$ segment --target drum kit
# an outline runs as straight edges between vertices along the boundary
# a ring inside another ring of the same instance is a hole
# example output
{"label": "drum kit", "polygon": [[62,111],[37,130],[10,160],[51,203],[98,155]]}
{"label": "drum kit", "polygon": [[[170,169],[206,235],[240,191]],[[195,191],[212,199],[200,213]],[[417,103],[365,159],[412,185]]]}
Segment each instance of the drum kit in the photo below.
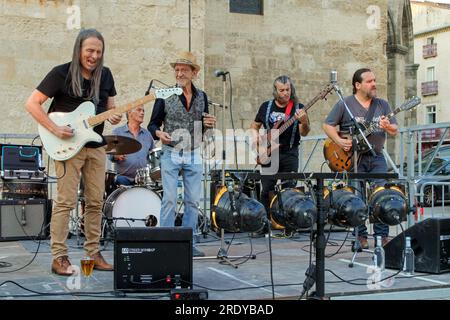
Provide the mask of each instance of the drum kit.
{"label": "drum kit", "polygon": [[[158,227],[160,224],[160,217],[162,186],[160,161],[161,153],[161,148],[157,148],[150,150],[147,159],[147,165],[137,170],[135,178],[135,185],[131,186],[116,186],[116,179],[118,172],[113,161],[112,166],[105,171],[105,199],[103,209],[102,238],[106,238],[115,227]],[[140,150],[142,146],[137,140],[128,137],[115,135],[104,137],[106,141],[106,153],[109,155],[122,155],[134,153]],[[80,188],[78,192],[78,197],[81,210],[77,207],[76,219],[81,221],[74,225],[82,229],[82,219],[84,208],[84,192],[83,183],[80,181]],[[80,232],[77,229],[77,236]]]}

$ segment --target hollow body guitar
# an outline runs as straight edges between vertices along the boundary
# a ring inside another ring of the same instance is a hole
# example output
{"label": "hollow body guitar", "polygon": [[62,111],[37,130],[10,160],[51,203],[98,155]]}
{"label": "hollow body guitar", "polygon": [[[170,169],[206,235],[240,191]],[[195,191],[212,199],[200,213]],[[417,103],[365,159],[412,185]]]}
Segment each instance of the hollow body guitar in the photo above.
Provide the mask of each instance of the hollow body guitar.
{"label": "hollow body guitar", "polygon": [[[260,165],[267,164],[270,162],[271,154],[280,147],[280,144],[274,143],[274,141],[278,141],[278,138],[291,126],[296,122],[296,118],[293,116],[286,121],[282,119],[275,123],[273,127],[264,134],[259,137],[259,141],[256,148],[256,162]],[[303,109],[305,112],[311,107],[318,101],[325,98],[334,88],[332,84],[328,84],[323,90],[310,101],[305,105]]]}
{"label": "hollow body guitar", "polygon": [[[327,161],[328,165],[332,171],[337,172],[350,171],[353,166],[353,159],[355,144],[358,153],[362,154],[368,152],[370,149],[360,132],[355,137],[352,148],[347,152],[331,139],[329,138],[325,140],[323,150],[324,156]],[[398,112],[409,110],[415,107],[421,103],[421,99],[418,97],[414,97],[407,101],[386,116],[389,120],[395,116]],[[379,122],[372,121],[369,123],[360,123],[364,136],[367,137],[376,131],[379,127]],[[351,139],[351,135],[339,132],[339,137],[344,138]]]}

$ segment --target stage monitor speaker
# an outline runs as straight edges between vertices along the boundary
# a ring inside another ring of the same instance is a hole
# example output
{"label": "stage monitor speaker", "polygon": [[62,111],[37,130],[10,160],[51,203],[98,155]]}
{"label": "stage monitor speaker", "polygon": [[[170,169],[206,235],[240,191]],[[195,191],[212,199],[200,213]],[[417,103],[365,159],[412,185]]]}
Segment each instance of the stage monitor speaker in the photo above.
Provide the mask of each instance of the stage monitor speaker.
{"label": "stage monitor speaker", "polygon": [[0,241],[39,239],[45,239],[49,233],[48,225],[50,221],[51,211],[51,200],[43,199],[15,199],[13,200],[0,200]]}
{"label": "stage monitor speaker", "polygon": [[130,228],[122,227],[115,230],[114,262],[114,290],[126,292],[146,292],[169,291],[175,288],[192,288],[193,270],[192,239],[192,229],[184,227]]}
{"label": "stage monitor speaker", "polygon": [[440,273],[450,271],[450,219],[438,218],[429,218],[414,225],[397,236],[384,246],[386,263],[385,264],[387,268],[398,269],[402,268],[403,256],[403,252],[405,245],[404,240],[405,236],[411,237],[411,246],[415,255],[415,271],[429,273]]}

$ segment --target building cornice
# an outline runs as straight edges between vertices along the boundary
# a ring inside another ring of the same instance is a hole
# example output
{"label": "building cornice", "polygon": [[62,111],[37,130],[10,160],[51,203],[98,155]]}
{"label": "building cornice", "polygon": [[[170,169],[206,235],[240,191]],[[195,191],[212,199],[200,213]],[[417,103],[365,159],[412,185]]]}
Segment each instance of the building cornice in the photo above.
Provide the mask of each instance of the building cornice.
{"label": "building cornice", "polygon": [[425,37],[435,34],[442,33],[450,31],[450,24],[447,25],[438,27],[437,27],[425,30],[414,34],[414,38],[418,38]]}

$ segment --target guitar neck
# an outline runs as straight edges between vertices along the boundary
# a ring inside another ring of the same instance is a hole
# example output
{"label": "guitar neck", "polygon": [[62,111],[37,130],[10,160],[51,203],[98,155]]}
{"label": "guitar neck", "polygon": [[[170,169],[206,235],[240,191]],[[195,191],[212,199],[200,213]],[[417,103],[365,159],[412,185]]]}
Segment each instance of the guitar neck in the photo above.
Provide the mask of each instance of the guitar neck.
{"label": "guitar neck", "polygon": [[98,125],[102,123],[107,120],[110,116],[116,113],[124,113],[140,105],[147,103],[156,99],[156,96],[152,93],[140,99],[126,105],[114,108],[89,118],[87,121],[90,127],[93,127]]}
{"label": "guitar neck", "polygon": [[[379,122],[371,122],[369,126],[364,132],[364,134],[366,137],[373,133],[379,126]],[[389,120],[399,112],[401,111],[401,110],[397,108],[397,109],[391,112],[387,115],[385,116],[387,120]],[[362,139],[361,134],[359,134],[358,137],[358,139]]]}
{"label": "guitar neck", "polygon": [[[279,133],[280,135],[296,121],[296,117],[292,117],[282,125],[279,129]],[[305,105],[303,109],[305,112],[311,107],[319,100],[323,98],[322,94],[319,94],[316,96],[310,101]]]}

